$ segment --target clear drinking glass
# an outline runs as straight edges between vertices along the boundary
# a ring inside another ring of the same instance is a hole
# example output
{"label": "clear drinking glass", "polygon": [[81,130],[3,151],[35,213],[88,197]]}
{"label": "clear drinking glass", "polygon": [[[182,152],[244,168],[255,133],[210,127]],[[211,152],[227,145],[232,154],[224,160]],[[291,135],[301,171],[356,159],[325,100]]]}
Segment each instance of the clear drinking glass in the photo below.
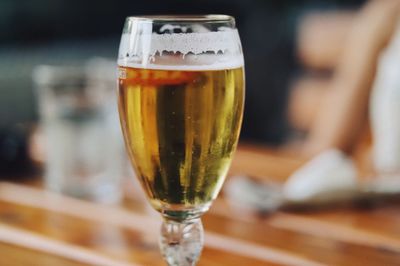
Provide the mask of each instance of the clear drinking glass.
{"label": "clear drinking glass", "polygon": [[[124,155],[123,142],[118,123],[117,101],[115,91],[115,76],[109,71],[100,78],[102,68],[109,69],[109,67],[102,67],[105,63],[96,59],[86,67],[64,66],[39,66],[35,68],[33,77],[36,85],[41,121],[41,128],[45,138],[46,154],[45,183],[46,187],[54,191],[77,197],[105,203],[117,203],[122,197],[121,183]],[[109,74],[114,81],[109,85]],[[115,69],[115,64],[111,69]]]}
{"label": "clear drinking glass", "polygon": [[120,44],[118,63],[119,67],[119,113],[126,145],[130,158],[143,187],[152,206],[161,213],[164,220],[161,230],[160,249],[168,265],[183,266],[196,264],[203,246],[203,230],[200,218],[208,209],[220,190],[228,170],[239,136],[244,104],[244,73],[242,49],[234,18],[226,15],[207,15],[203,16],[157,16],[127,17]]}

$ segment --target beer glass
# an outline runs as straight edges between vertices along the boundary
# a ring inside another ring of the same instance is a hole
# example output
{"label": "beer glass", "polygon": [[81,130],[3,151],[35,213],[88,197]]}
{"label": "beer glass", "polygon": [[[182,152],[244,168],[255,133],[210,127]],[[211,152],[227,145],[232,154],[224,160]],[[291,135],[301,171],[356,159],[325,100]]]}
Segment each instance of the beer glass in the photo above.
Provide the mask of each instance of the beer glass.
{"label": "beer glass", "polygon": [[164,217],[161,229],[160,249],[169,266],[195,265],[200,255],[203,244],[203,230],[200,218],[208,209],[220,190],[228,170],[238,141],[244,105],[244,73],[242,49],[234,18],[226,15],[206,15],[202,16],[149,16],[127,17],[121,40],[118,59],[119,71],[119,113],[126,146],[133,166],[151,204]]}

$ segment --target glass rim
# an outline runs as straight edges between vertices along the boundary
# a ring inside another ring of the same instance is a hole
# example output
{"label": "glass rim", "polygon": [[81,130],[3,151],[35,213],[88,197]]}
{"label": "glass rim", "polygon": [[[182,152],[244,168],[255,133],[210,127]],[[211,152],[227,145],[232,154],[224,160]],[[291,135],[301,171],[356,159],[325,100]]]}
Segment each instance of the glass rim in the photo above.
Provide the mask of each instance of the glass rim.
{"label": "glass rim", "polygon": [[129,21],[147,22],[152,23],[173,22],[177,23],[182,22],[198,22],[202,23],[225,22],[227,23],[235,21],[234,17],[229,15],[219,14],[209,14],[203,15],[148,15],[128,16],[125,20]]}

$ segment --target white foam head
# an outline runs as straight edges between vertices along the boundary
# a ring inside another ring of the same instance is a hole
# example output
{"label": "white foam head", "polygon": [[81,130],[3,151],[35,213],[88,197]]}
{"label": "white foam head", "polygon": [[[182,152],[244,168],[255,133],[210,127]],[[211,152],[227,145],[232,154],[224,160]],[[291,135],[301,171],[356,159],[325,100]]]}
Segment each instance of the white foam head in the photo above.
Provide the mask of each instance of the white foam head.
{"label": "white foam head", "polygon": [[152,33],[151,23],[147,25],[141,25],[140,29],[132,29],[130,33],[125,33],[122,35],[119,52],[118,63],[121,66],[156,69],[193,70],[212,70],[237,68],[243,66],[243,58],[240,40],[237,29],[222,27],[215,31],[210,31],[200,25],[196,25],[196,33],[185,33],[186,27],[168,24],[164,25],[160,30],[172,31],[178,28],[184,33],[163,33],[165,34]]}

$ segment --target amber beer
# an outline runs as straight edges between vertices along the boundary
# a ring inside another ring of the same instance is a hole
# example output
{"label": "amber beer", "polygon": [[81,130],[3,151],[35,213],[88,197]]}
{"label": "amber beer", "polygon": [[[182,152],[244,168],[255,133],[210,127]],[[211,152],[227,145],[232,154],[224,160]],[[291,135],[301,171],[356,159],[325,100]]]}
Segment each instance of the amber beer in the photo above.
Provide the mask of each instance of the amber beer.
{"label": "amber beer", "polygon": [[119,107],[124,136],[130,157],[143,186],[154,207],[159,210],[166,206],[183,208],[208,204],[216,197],[222,185],[232,159],[232,156],[237,144],[242,118],[244,99],[244,90],[243,67],[212,70],[205,70],[187,69],[175,70],[171,67],[160,69],[148,69],[125,67],[119,67]]}

